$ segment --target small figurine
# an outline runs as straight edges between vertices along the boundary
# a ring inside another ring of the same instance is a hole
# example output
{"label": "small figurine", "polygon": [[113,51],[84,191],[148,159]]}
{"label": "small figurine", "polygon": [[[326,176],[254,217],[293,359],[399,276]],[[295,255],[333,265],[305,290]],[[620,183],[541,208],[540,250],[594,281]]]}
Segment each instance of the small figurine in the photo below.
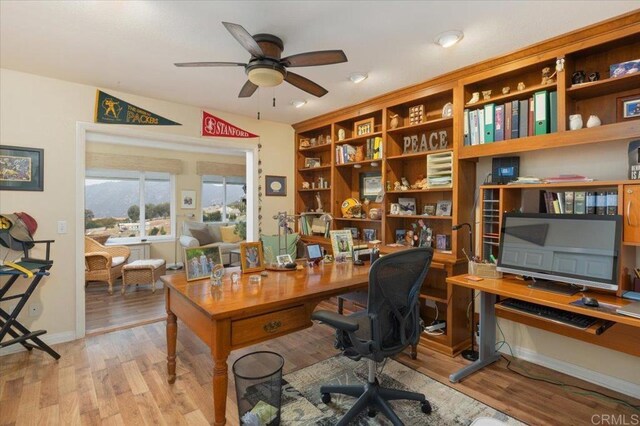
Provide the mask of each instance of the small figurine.
{"label": "small figurine", "polygon": [[502,94],[505,95],[509,94],[510,91],[510,87],[508,86],[506,86],[502,88]]}
{"label": "small figurine", "polygon": [[301,139],[300,143],[300,147],[301,149],[308,148],[310,147],[310,143],[308,139]]}
{"label": "small figurine", "polygon": [[479,92],[473,92],[472,97],[467,103],[468,104],[474,104],[478,102],[479,100]]}
{"label": "small figurine", "polygon": [[317,140],[317,144],[319,145],[323,145],[325,143],[324,141],[324,137],[323,135],[319,135]]}
{"label": "small figurine", "polygon": [[542,76],[541,85],[551,84],[554,83],[554,78],[556,74],[556,70],[552,75],[550,67],[544,67],[542,71]]}
{"label": "small figurine", "polygon": [[404,177],[401,178],[402,184],[400,189],[403,191],[405,191],[409,189],[410,187],[409,181]]}
{"label": "small figurine", "polygon": [[392,129],[393,129],[397,128],[400,122],[400,118],[398,114],[393,114],[392,116],[391,114],[390,127]]}
{"label": "small figurine", "polygon": [[556,68],[555,66],[556,72],[560,72],[564,71],[565,60],[564,58],[560,58],[556,60]]}
{"label": "small figurine", "polygon": [[589,128],[596,127],[601,125],[601,121],[597,115],[590,115],[590,116],[586,124],[586,127]]}
{"label": "small figurine", "polygon": [[392,189],[391,183],[390,181],[386,181],[386,191],[391,191]]}
{"label": "small figurine", "polygon": [[588,79],[591,82],[597,81],[600,79],[600,75],[599,72],[596,71],[589,74]]}
{"label": "small figurine", "polygon": [[399,181],[395,181],[394,184],[394,191],[400,191],[401,189],[401,185]]}
{"label": "small figurine", "polygon": [[584,83],[586,76],[584,71],[580,70],[578,70],[572,74],[572,83],[575,84],[580,84]]}
{"label": "small figurine", "polygon": [[310,189],[310,183],[305,181],[303,181],[302,184],[302,189]]}
{"label": "small figurine", "polygon": [[316,192],[315,197],[317,205],[316,212],[323,212],[323,207],[321,198],[319,192]]}
{"label": "small figurine", "polygon": [[517,90],[520,91],[524,90],[526,87],[524,83],[525,82],[519,82],[517,86]]}
{"label": "small figurine", "polygon": [[487,91],[482,91],[483,100],[490,100],[491,95],[492,91],[493,90],[485,90]]}
{"label": "small figurine", "polygon": [[346,136],[345,131],[344,129],[339,129],[338,132],[338,140],[340,141],[344,140]]}
{"label": "small figurine", "polygon": [[417,177],[416,181],[411,185],[411,189],[419,189],[423,178],[424,178],[424,175],[420,174]]}

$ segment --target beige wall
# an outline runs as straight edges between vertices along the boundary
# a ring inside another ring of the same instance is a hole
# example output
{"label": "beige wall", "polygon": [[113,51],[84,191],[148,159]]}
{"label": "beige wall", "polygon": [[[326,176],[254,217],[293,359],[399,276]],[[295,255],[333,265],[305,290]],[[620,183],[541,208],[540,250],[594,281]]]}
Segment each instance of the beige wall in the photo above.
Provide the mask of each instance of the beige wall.
{"label": "beige wall", "polygon": [[[5,212],[26,211],[38,221],[39,226],[36,237],[40,239],[56,239],[52,253],[55,262],[50,275],[31,300],[41,302],[43,309],[41,316],[31,318],[23,312],[20,317],[27,325],[48,330],[50,336],[56,339],[69,339],[75,336],[76,279],[84,279],[75,275],[75,264],[83,259],[75,259],[75,231],[76,201],[75,190],[76,122],[93,122],[96,87],[89,86],[22,73],[0,68],[0,144],[44,148],[45,152],[44,180],[45,192],[0,191],[0,211]],[[260,135],[260,142],[265,147],[261,153],[264,173],[288,176],[289,188],[288,197],[267,197],[263,203],[262,215],[267,219],[279,210],[293,211],[293,130],[290,125],[253,119],[212,110],[211,112],[247,131]],[[103,89],[138,106],[183,124],[179,126],[144,127],[146,131],[194,137],[200,137],[201,108],[121,93],[116,90]],[[62,235],[56,234],[57,220],[67,220],[69,233]],[[179,183],[198,189],[199,181],[193,174]],[[273,221],[264,219],[263,231],[271,233],[277,231]],[[104,125],[106,129],[117,127]],[[276,152],[278,156],[266,154]],[[240,146],[243,140],[236,140]]]}
{"label": "beige wall", "polygon": [[[542,356],[547,357],[636,384],[640,386],[640,360],[636,357],[523,325],[506,320],[499,320],[507,341],[512,347],[532,351]],[[600,180],[615,180],[626,179],[627,167],[627,143],[617,142],[615,143],[597,144],[538,151],[520,154],[520,176],[529,176],[544,177],[575,173]],[[482,182],[491,169],[491,158],[480,160],[477,169],[477,181]],[[636,266],[640,265],[640,250],[636,250]]]}

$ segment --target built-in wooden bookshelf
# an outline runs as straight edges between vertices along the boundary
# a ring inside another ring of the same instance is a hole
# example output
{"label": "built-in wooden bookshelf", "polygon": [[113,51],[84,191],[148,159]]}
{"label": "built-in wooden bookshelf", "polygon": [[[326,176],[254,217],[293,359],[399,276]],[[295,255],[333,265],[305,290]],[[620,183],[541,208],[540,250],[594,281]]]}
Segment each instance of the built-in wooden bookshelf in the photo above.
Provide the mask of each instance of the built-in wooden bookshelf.
{"label": "built-in wooden bookshelf", "polygon": [[[451,250],[436,251],[431,271],[421,293],[421,300],[436,302],[440,319],[446,318],[447,327],[443,336],[425,336],[421,343],[446,353],[455,354],[468,343],[466,309],[470,300],[468,293],[445,283],[446,275],[464,272],[467,263],[462,249],[471,250],[468,230],[453,231],[451,226],[463,223],[480,224],[476,233],[482,255],[497,254],[502,212],[516,208],[526,198],[522,194],[533,188],[486,186],[481,187],[477,209],[473,199],[476,191],[476,163],[479,158],[515,154],[530,151],[549,150],[549,156],[557,148],[640,139],[640,120],[621,119],[618,111],[620,99],[636,96],[640,98],[640,73],[617,77],[610,76],[609,65],[636,59],[640,50],[640,12],[637,11],[521,50],[499,58],[494,58],[373,99],[295,124],[296,176],[296,212],[313,211],[319,196],[325,211],[333,215],[332,229],[357,228],[362,236],[362,229],[375,229],[383,253],[407,248],[395,246],[397,229],[409,229],[420,220],[426,223],[435,235],[451,235]],[[554,129],[551,133],[551,114],[547,133],[529,135],[529,130],[518,138],[476,145],[465,144],[465,111],[529,100],[541,91],[555,92]],[[360,174],[380,173],[384,195],[381,203],[370,202],[364,209],[364,218],[342,218],[340,206],[349,197],[360,199]],[[428,175],[427,159],[431,154],[451,152],[451,187],[396,188],[395,183],[407,179],[410,186]],[[382,158],[337,158],[336,150],[342,146],[367,147],[371,138],[381,138]],[[633,265],[640,241],[640,230],[626,226],[622,245],[624,265]],[[592,184],[619,188],[620,199],[633,200],[631,205],[640,206],[640,188],[626,181],[622,170],[620,181]],[[416,211],[406,215],[391,214],[391,206],[401,198],[415,198]],[[451,216],[422,215],[424,205],[451,202]],[[572,74],[579,70],[599,73],[600,80],[577,85],[572,83]],[[585,128],[570,131],[568,116],[581,113]],[[320,178],[329,183],[322,190],[302,189],[302,182],[310,183]],[[424,305],[420,312],[427,324],[435,318],[435,310]],[[602,125],[586,129],[586,122],[591,114],[599,115]],[[305,168],[305,158],[321,158],[321,167],[312,169]],[[330,247],[329,241],[321,236],[311,235],[302,238]],[[371,208],[382,209],[381,219],[370,219],[368,214]],[[542,79],[543,67],[556,72],[548,82]],[[300,149],[301,140],[316,138],[316,145]],[[317,146],[319,135],[330,136],[330,144]],[[358,123],[370,123],[365,134],[359,134]],[[480,94],[477,102],[468,104],[476,91]],[[482,92],[491,91],[490,99],[482,99]],[[579,189],[582,184],[569,186]],[[618,213],[623,213],[621,202]]]}

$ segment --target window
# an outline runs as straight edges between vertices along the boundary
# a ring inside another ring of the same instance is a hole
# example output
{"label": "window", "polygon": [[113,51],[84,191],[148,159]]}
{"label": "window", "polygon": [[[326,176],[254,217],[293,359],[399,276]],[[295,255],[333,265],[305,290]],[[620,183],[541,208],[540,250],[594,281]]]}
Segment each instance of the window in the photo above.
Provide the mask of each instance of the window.
{"label": "window", "polygon": [[174,198],[175,188],[173,176],[167,173],[161,173],[109,170],[87,170],[85,181],[85,230],[86,234],[105,233],[109,234],[111,239],[116,238],[138,238],[157,239],[173,237],[174,223]]}
{"label": "window", "polygon": [[203,213],[202,217],[204,222],[235,222],[246,215],[245,181],[245,177],[237,176],[226,176],[206,175],[202,177],[202,205]]}

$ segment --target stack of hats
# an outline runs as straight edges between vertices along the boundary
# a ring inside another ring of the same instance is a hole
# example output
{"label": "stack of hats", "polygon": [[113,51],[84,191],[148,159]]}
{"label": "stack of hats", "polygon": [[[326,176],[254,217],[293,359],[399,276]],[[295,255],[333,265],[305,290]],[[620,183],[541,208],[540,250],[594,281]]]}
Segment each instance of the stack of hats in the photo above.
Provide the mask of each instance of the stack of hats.
{"label": "stack of hats", "polygon": [[29,250],[34,246],[33,242],[33,236],[37,229],[37,223],[35,219],[27,213],[21,212],[10,214],[0,214],[0,245],[12,250],[23,251],[24,246]]}

